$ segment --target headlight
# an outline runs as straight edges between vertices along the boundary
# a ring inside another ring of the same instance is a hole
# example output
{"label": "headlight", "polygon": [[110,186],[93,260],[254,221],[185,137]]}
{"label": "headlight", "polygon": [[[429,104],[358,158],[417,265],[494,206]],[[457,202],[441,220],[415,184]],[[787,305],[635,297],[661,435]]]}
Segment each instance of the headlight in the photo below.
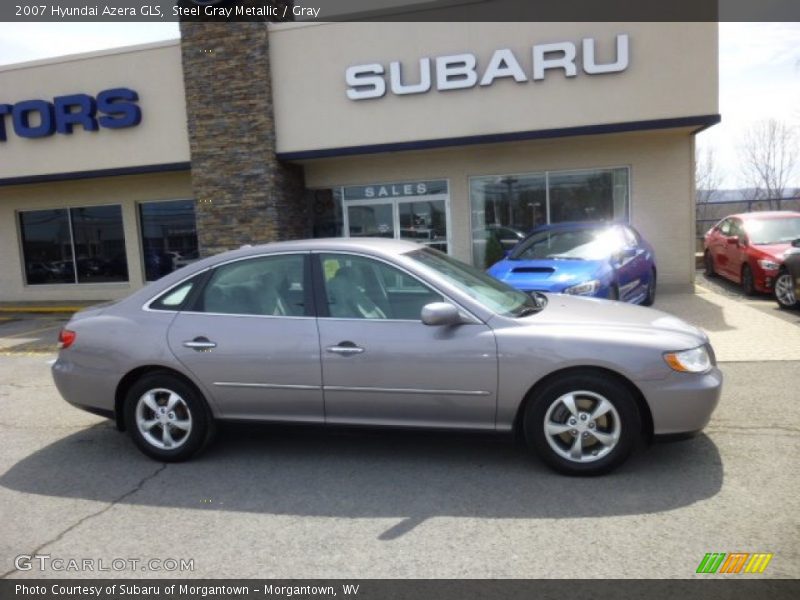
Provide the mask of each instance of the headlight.
{"label": "headlight", "polygon": [[568,294],[583,295],[591,295],[597,292],[601,285],[599,280],[591,280],[570,287],[565,289],[564,293]]}
{"label": "headlight", "polygon": [[761,259],[757,261],[760,267],[765,270],[778,270],[781,266],[779,264],[771,260],[767,259]]}
{"label": "headlight", "polygon": [[673,370],[681,372],[701,373],[710,369],[711,365],[711,359],[705,346],[701,346],[696,348],[679,352],[665,353],[664,358],[667,363]]}

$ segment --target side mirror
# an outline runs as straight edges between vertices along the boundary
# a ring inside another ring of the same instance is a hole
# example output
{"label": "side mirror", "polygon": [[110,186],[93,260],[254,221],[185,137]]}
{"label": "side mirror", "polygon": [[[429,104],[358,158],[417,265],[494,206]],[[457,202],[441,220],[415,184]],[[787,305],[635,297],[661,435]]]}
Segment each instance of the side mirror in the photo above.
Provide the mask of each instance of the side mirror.
{"label": "side mirror", "polygon": [[792,243],[792,246],[796,248],[800,248],[800,238],[797,238],[799,239],[795,239]]}
{"label": "side mirror", "polygon": [[738,244],[739,242],[739,237],[737,236],[727,236],[726,239],[727,244],[734,245]]}
{"label": "side mirror", "polygon": [[459,325],[462,321],[458,308],[452,304],[444,302],[433,302],[422,307],[421,314],[421,320],[425,325],[434,326]]}

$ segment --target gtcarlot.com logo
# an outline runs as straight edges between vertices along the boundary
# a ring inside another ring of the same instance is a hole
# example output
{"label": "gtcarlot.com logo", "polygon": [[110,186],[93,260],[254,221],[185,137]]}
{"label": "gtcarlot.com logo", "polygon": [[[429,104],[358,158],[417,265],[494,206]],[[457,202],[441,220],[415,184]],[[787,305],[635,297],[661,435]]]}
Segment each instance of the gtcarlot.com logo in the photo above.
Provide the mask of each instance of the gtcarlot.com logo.
{"label": "gtcarlot.com logo", "polygon": [[112,558],[74,558],[54,557],[48,554],[37,554],[33,555],[18,555],[15,559],[14,564],[17,571],[29,571],[33,570],[63,572],[120,572],[124,571],[143,572],[151,571],[160,572],[177,572],[194,571],[194,559],[174,558],[124,558],[120,557]]}

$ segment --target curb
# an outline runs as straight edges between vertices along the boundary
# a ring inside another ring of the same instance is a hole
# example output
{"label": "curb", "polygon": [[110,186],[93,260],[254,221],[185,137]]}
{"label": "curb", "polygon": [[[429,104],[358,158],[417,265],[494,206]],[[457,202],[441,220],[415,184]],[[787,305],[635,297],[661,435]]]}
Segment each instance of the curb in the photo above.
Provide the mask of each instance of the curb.
{"label": "curb", "polygon": [[4,306],[0,308],[0,313],[21,313],[42,314],[65,313],[74,313],[86,307],[84,306],[50,306],[46,307],[26,306]]}

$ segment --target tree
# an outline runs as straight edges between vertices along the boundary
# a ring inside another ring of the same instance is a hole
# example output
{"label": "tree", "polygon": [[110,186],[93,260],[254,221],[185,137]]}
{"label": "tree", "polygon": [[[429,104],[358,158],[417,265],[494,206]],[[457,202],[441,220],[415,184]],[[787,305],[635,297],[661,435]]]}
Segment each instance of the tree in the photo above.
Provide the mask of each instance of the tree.
{"label": "tree", "polygon": [[695,163],[695,177],[696,197],[697,203],[707,203],[712,201],[717,194],[722,179],[717,167],[712,148],[707,148],[704,150],[697,149]]}
{"label": "tree", "polygon": [[766,199],[770,208],[772,208],[772,199],[783,197],[794,170],[797,159],[797,135],[795,129],[786,123],[773,119],[767,119],[754,124],[745,132],[740,149],[745,184],[754,190],[751,199]]}

